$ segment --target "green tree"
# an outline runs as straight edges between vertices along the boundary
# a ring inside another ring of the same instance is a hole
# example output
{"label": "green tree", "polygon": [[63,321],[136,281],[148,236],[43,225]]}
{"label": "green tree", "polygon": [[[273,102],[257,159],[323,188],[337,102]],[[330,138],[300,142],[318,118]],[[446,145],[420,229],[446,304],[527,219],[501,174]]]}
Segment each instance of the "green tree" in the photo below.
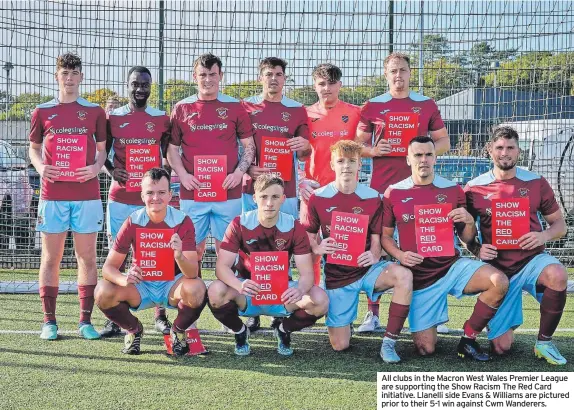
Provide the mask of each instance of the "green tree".
{"label": "green tree", "polygon": [[81,96],[90,102],[100,105],[103,108],[105,108],[106,102],[109,97],[115,97],[120,98],[115,91],[107,88],[102,88],[94,90],[93,92],[85,93]]}
{"label": "green tree", "polygon": [[312,86],[304,86],[302,87],[298,87],[294,88],[287,92],[287,97],[288,97],[306,106],[312,105],[318,101],[317,94]]}
{"label": "green tree", "polygon": [[244,99],[251,96],[258,95],[262,93],[262,87],[260,83],[256,81],[246,81],[244,82],[231,84],[225,87],[222,92],[225,94],[238,99]]}
{"label": "green tree", "polygon": [[[8,120],[23,120],[27,121],[30,120],[31,115],[36,106],[40,104],[51,100],[54,97],[44,96],[38,93],[24,93],[15,97],[8,113]],[[6,113],[2,112],[0,115],[0,119],[2,120],[6,119]]]}
{"label": "green tree", "polygon": [[[424,95],[437,100],[444,98],[466,89],[471,82],[470,73],[458,64],[448,61],[446,57],[426,63],[424,66],[423,76],[424,86],[423,91]],[[410,85],[413,90],[418,90],[419,86],[418,75],[418,69],[414,67],[411,71],[411,76]]]}
{"label": "green tree", "polygon": [[510,49],[499,51],[486,42],[478,42],[480,43],[475,43],[469,51],[461,53],[452,59],[453,62],[457,63],[475,73],[475,80],[474,85],[478,85],[483,81],[483,77],[491,71],[491,63],[498,61],[501,62],[514,58],[517,53],[517,48]]}
{"label": "green tree", "polygon": [[[176,79],[169,79],[164,86],[164,110],[169,114],[176,103],[188,97],[197,93],[197,89],[194,83],[188,81]],[[155,107],[159,108],[159,88],[157,83],[152,84],[150,99],[149,100],[149,104]]]}
{"label": "green tree", "polygon": [[[452,54],[452,50],[449,42],[445,36],[434,34],[428,34],[423,36],[423,61],[426,63],[431,61],[450,58]],[[419,42],[414,42],[410,44],[410,53],[413,57],[413,61],[418,61],[419,51]]]}

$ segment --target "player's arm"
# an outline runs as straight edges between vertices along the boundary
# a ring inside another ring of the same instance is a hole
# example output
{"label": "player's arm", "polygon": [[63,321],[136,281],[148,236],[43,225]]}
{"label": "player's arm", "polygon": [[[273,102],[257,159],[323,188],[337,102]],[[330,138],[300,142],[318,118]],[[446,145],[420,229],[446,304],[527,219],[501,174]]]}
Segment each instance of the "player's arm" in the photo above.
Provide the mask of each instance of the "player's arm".
{"label": "player's arm", "polygon": [[113,137],[111,131],[111,125],[109,119],[107,120],[106,133],[106,159],[104,165],[106,169],[111,176],[113,176],[113,172],[114,168],[113,163],[110,161],[109,156],[113,146]]}
{"label": "player's arm", "polygon": [[238,165],[233,173],[227,175],[227,176],[223,183],[223,189],[231,189],[235,187],[242,182],[243,175],[245,174],[253,162],[255,158],[256,152],[256,148],[255,143],[253,137],[249,137],[240,139],[243,149],[239,161]]}
{"label": "player's arm", "polygon": [[243,282],[236,277],[232,269],[235,263],[238,254],[224,249],[220,248],[217,259],[215,272],[217,278],[230,287],[234,289],[243,295],[250,296],[254,296],[258,294],[260,289],[258,284],[252,280],[248,279]]}
{"label": "player's arm", "polygon": [[174,258],[182,273],[188,278],[192,279],[197,278],[198,272],[198,256],[196,251],[183,251],[183,243],[181,238],[178,233],[174,233],[171,238],[170,241],[171,248],[174,250]]}
{"label": "player's arm", "polygon": [[407,251],[402,251],[398,246],[394,239],[394,235],[395,227],[387,227],[383,226],[382,241],[382,246],[386,253],[390,255],[401,263],[401,265],[405,266],[410,268],[423,262],[424,257],[415,252]]}
{"label": "player's arm", "polygon": [[435,144],[436,155],[440,155],[444,154],[450,150],[450,139],[446,127],[440,129],[435,131],[430,131],[429,133]]}
{"label": "player's arm", "polygon": [[541,232],[530,232],[519,238],[519,244],[522,249],[526,250],[530,250],[545,244],[546,242],[559,239],[565,236],[567,232],[567,226],[561,211],[559,210],[549,215],[543,215],[543,217],[549,226],[547,229]]}
{"label": "player's arm", "polygon": [[31,142],[29,149],[29,154],[32,164],[40,176],[44,179],[51,183],[58,179],[59,172],[59,168],[49,165],[43,163],[42,154],[42,144],[40,143]]}
{"label": "player's arm", "polygon": [[102,269],[102,274],[103,278],[116,285],[124,287],[130,284],[136,284],[144,280],[141,274],[141,269],[137,266],[132,266],[125,275],[120,272],[120,268],[124,261],[127,255],[116,251],[112,249],[109,253]]}
{"label": "player's arm", "polygon": [[305,161],[310,155],[312,151],[311,145],[309,141],[309,132],[308,119],[305,108],[301,108],[305,114],[304,116],[304,120],[297,128],[295,132],[294,137],[287,140],[287,146],[290,147],[293,152],[296,152],[297,158],[300,161]]}
{"label": "player's arm", "polygon": [[172,169],[167,158],[167,153],[169,144],[170,134],[169,132],[164,132],[162,135],[160,142],[160,147],[162,154],[162,167],[168,171],[171,174]]}
{"label": "player's arm", "polygon": [[378,139],[374,147],[373,147],[371,143],[372,137],[373,132],[367,132],[360,129],[357,129],[355,141],[364,144],[361,153],[361,157],[372,158],[382,156],[390,153],[392,148],[391,147],[387,140],[382,138]]}
{"label": "player's arm", "polygon": [[318,234],[316,233],[307,232],[313,254],[320,256],[332,254],[337,250],[336,243],[335,239],[331,237],[325,238],[318,243]]}
{"label": "player's arm", "polygon": [[192,175],[188,173],[183,164],[179,151],[179,146],[169,143],[167,153],[167,158],[169,163],[172,168],[180,178],[180,182],[186,189],[190,190],[199,189],[200,185],[199,181]]}
{"label": "player's arm", "polygon": [[[314,273],[313,268],[312,253],[300,255],[295,254],[294,257],[295,264],[298,270],[299,274],[298,288],[302,295],[304,295],[308,293],[314,284]],[[282,301],[285,303],[296,303],[289,301]]]}

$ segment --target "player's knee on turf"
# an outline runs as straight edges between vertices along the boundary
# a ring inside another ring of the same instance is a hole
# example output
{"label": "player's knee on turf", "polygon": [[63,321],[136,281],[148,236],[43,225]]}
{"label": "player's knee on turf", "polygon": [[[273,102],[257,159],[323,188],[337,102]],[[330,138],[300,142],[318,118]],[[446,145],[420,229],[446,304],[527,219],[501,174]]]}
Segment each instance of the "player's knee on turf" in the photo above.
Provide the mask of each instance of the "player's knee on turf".
{"label": "player's knee on turf", "polygon": [[564,290],[567,286],[567,281],[568,277],[566,269],[563,265],[559,264],[550,264],[544,268],[543,277],[544,275],[544,285],[554,290],[560,291]]}
{"label": "player's knee on turf", "polygon": [[183,301],[186,305],[195,308],[200,306],[204,303],[206,296],[206,288],[204,282],[200,279],[189,279],[185,278],[182,283],[181,293]]}
{"label": "player's knee on turf", "polygon": [[98,283],[94,291],[94,296],[96,305],[101,309],[107,309],[112,307],[116,304],[115,296],[117,285],[114,284],[102,278]]}
{"label": "player's knee on turf", "polygon": [[426,356],[431,355],[435,352],[436,344],[436,337],[427,336],[425,335],[420,336],[413,335],[414,343],[416,349],[418,353],[422,356]]}
{"label": "player's knee on turf", "polygon": [[219,280],[216,280],[210,284],[207,294],[208,296],[209,305],[213,307],[218,308],[224,305],[229,301],[227,297],[230,288],[226,284]]}
{"label": "player's knee on turf", "polygon": [[511,350],[514,338],[512,330],[509,331],[497,338],[491,341],[493,350],[494,353],[498,355],[502,355],[506,353]]}
{"label": "player's knee on turf", "polygon": [[329,303],[329,299],[325,291],[317,287],[313,287],[310,292],[311,297],[313,302],[312,306],[306,309],[309,313],[315,316],[321,317],[327,314]]}

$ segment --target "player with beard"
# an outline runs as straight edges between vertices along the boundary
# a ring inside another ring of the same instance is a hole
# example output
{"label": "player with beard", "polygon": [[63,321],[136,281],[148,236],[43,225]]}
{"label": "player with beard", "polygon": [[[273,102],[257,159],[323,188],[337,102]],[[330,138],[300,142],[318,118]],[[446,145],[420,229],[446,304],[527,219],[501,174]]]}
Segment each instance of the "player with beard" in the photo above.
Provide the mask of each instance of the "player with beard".
{"label": "player with beard", "polygon": [[[76,54],[68,53],[58,57],[55,76],[59,89],[57,98],[37,106],[32,115],[31,123],[29,156],[33,165],[42,178],[42,192],[38,210],[37,231],[41,232],[42,247],[39,282],[44,319],[40,338],[46,340],[57,340],[56,301],[59,288],[59,269],[63,254],[67,233],[70,229],[73,234],[75,254],[78,262],[78,291],[80,307],[79,335],[86,339],[99,339],[99,334],[90,322],[94,301],[94,290],[97,282],[96,245],[97,234],[103,226],[103,212],[99,189],[98,174],[106,158],[106,114],[102,108],[80,97],[79,87],[83,79],[81,59]],[[77,181],[60,181],[62,168],[72,155],[76,155],[85,137],[85,143],[86,165],[73,171]],[[62,141],[69,141],[72,145],[63,146]]]}
{"label": "player with beard", "polygon": [[[436,326],[449,321],[447,296],[451,295],[460,298],[480,293],[471,316],[464,324],[462,337],[457,348],[458,355],[480,361],[490,360],[489,355],[483,352],[476,340],[477,335],[485,328],[489,320],[494,316],[504,297],[508,288],[508,280],[505,275],[490,265],[479,261],[460,257],[459,249],[454,249],[454,256],[423,257],[418,252],[415,227],[415,205],[451,204],[452,208],[448,215],[460,239],[465,243],[472,243],[476,235],[475,221],[466,209],[466,198],[460,186],[435,174],[434,169],[436,155],[433,139],[424,135],[411,140],[408,150],[407,162],[411,169],[412,175],[400,182],[392,185],[386,190],[383,200],[384,207],[382,244],[386,252],[412,271],[413,275],[413,293],[409,319],[409,324],[417,350],[423,356],[433,354],[437,340]],[[400,249],[394,238],[396,228],[400,244]]]}
{"label": "player with beard", "polygon": [[[111,111],[108,116],[108,131],[106,147],[108,154],[112,151],[112,160],[106,160],[105,166],[113,179],[110,189],[107,203],[106,222],[108,240],[110,250],[120,228],[129,215],[145,206],[140,191],[126,191],[126,185],[129,175],[126,169],[126,151],[128,147],[146,148],[152,146],[160,146],[158,161],[163,161],[165,156],[170,132],[170,124],[169,117],[163,112],[147,105],[151,90],[152,79],[151,72],[144,66],[134,66],[129,70],[127,78],[127,86],[129,98],[128,104]],[[158,331],[164,334],[169,334],[171,325],[168,320],[164,308],[156,307],[155,312],[155,326]],[[101,337],[110,337],[118,334],[122,331],[119,326],[108,320],[100,333]]]}
{"label": "player with beard", "polygon": [[[409,177],[411,171],[404,157],[392,156],[386,155],[391,153],[391,146],[384,136],[385,128],[385,115],[390,112],[413,112],[419,115],[418,131],[416,135],[430,135],[435,144],[436,155],[445,154],[450,148],[450,142],[447,132],[436,103],[430,98],[417,93],[410,89],[410,59],[406,54],[398,53],[392,53],[384,61],[384,74],[389,86],[389,91],[366,102],[361,110],[361,118],[357,131],[357,141],[365,144],[362,157],[372,158],[372,172],[371,187],[376,190],[382,195],[389,186]],[[379,325],[378,314],[378,301],[369,301],[368,311],[363,323],[358,329],[359,332],[373,330]]]}
{"label": "player with beard", "polygon": [[[235,354],[241,356],[250,355],[249,330],[243,323],[239,316],[253,316],[266,315],[284,318],[282,322],[277,324],[274,331],[278,344],[278,354],[290,357],[293,353],[291,346],[291,333],[312,325],[326,313],[328,304],[327,296],[321,288],[313,285],[313,276],[310,244],[304,229],[298,221],[290,215],[279,211],[285,199],[283,179],[264,172],[256,180],[254,186],[257,209],[243,214],[232,221],[227,230],[217,259],[216,272],[217,280],[210,285],[208,290],[209,306],[215,318],[234,332],[236,341]],[[300,276],[298,283],[291,281],[288,288],[281,296],[281,303],[276,305],[254,305],[252,300],[261,290],[260,285],[250,279],[252,275],[250,258],[253,252],[272,252],[275,251],[288,251],[288,261],[293,257]],[[237,258],[241,258],[241,263],[236,264]]]}
{"label": "player with beard", "polygon": [[[216,252],[219,252],[219,247],[227,227],[235,217],[241,213],[241,191],[243,177],[253,162],[256,150],[253,138],[253,129],[249,115],[238,100],[219,92],[221,82],[223,78],[222,63],[218,57],[210,53],[202,55],[195,60],[193,76],[198,88],[198,93],[177,103],[171,114],[172,130],[167,156],[170,165],[181,180],[180,208],[193,219],[196,231],[197,248],[200,262],[205,249],[206,239],[209,233],[214,237]],[[222,185],[223,189],[227,190],[227,200],[219,202],[194,201],[194,190],[200,190],[200,182],[194,175],[194,159],[195,155],[226,155],[228,173]],[[243,147],[240,153],[239,144]]]}
{"label": "player with beard", "polygon": [[[364,251],[357,259],[358,266],[347,266],[331,263],[325,263],[325,282],[330,304],[326,322],[332,347],[338,351],[346,350],[349,346],[352,333],[351,324],[357,317],[359,294],[363,290],[370,298],[377,298],[387,289],[394,288],[392,300],[389,309],[389,320],[380,351],[380,356],[386,363],[395,363],[401,360],[394,348],[409,311],[412,293],[412,274],[408,269],[391,262],[380,261],[381,251],[380,237],[381,233],[382,203],[378,192],[370,188],[358,184],[358,173],[361,166],[360,156],[362,145],[352,141],[344,140],[338,142],[331,147],[331,167],[335,173],[335,180],[314,192],[308,200],[308,211],[303,223],[307,230],[314,254],[320,256],[332,254],[338,249],[336,239],[331,236],[332,211],[346,212],[355,215],[369,215],[368,229]],[[316,239],[320,229],[323,238],[320,242]]]}
{"label": "player with beard", "polygon": [[[281,207],[281,211],[299,219],[298,200],[297,196],[298,170],[297,161],[304,161],[311,151],[310,145],[306,111],[303,105],[282,95],[286,79],[285,71],[287,64],[285,60],[275,57],[269,57],[262,60],[259,65],[259,81],[262,86],[262,95],[250,97],[241,102],[251,117],[255,133],[254,138],[257,151],[255,159],[256,164],[251,165],[248,170],[248,177],[244,179],[242,199],[242,213],[256,209],[257,205],[254,199],[254,192],[253,185],[257,177],[264,173],[269,173],[273,170],[261,166],[259,162],[262,148],[262,136],[288,138],[287,145],[293,153],[292,177],[289,181],[285,181],[285,192],[286,198]],[[247,325],[252,333],[260,328],[260,319],[257,315],[248,319]]]}
{"label": "player with beard", "polygon": [[[567,362],[552,342],[552,337],[560,321],[566,301],[567,273],[566,268],[554,257],[545,252],[545,243],[563,237],[568,229],[552,189],[545,178],[516,166],[520,154],[518,133],[511,127],[500,126],[494,130],[488,146],[488,152],[494,164],[493,169],[469,182],[465,188],[469,212],[478,219],[482,242],[470,243],[469,248],[476,256],[504,272],[510,280],[509,290],[496,315],[489,323],[488,337],[491,341],[492,350],[499,355],[509,351],[513,342],[513,331],[523,323],[522,303],[524,290],[529,293],[540,303],[540,327],[534,350],[536,357],[543,358],[553,365],[563,365]],[[529,209],[530,231],[518,239],[519,249],[498,249],[493,242],[492,233],[493,229],[491,200],[510,198],[529,198]],[[548,225],[547,229],[542,228],[539,215],[543,217]]]}
{"label": "player with beard", "polygon": [[[142,181],[142,190],[140,194],[145,206],[132,213],[123,223],[112,246],[102,270],[103,277],[96,289],[96,303],[107,318],[127,331],[123,353],[135,355],[140,353],[141,339],[143,335],[143,325],[129,310],[139,311],[155,306],[169,307],[178,309],[178,314],[170,331],[173,353],[176,357],[184,355],[189,351],[186,341],[185,332],[199,317],[206,303],[206,286],[198,276],[198,269],[194,227],[191,219],[182,212],[168,205],[171,199],[170,174],[162,168],[153,168],[144,174]],[[126,275],[121,270],[130,249],[135,248],[137,230],[142,228],[155,229],[173,229],[174,233],[169,240],[169,245],[173,251],[176,277],[170,281],[145,281],[138,260],[134,257],[132,264]]]}

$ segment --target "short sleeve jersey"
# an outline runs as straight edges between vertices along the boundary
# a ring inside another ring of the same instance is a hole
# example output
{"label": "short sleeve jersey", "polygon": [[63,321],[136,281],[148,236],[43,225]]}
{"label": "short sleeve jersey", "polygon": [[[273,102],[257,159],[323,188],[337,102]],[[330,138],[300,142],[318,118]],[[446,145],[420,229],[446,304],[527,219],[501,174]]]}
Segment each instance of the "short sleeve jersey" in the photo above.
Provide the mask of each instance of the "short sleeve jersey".
{"label": "short sleeve jersey", "polygon": [[[415,231],[415,216],[414,209],[415,205],[445,204],[450,203],[453,209],[461,207],[466,208],[466,200],[462,188],[454,182],[450,181],[436,175],[432,184],[426,185],[415,185],[411,177],[391,186],[386,190],[383,200],[384,207],[383,226],[387,228],[398,228],[400,250],[405,251],[417,252],[417,247]],[[444,257],[425,257],[422,263],[409,268],[413,274],[413,286],[414,290],[426,288],[445,276],[452,265],[457,261],[460,256],[459,250],[455,248],[455,255]],[[455,227],[459,232],[464,228],[464,224],[459,224]]]}
{"label": "short sleeve jersey", "polygon": [[[56,166],[57,157],[55,151],[57,138],[79,135],[87,135],[86,165],[93,165],[95,161],[97,142],[104,142],[106,138],[106,113],[99,105],[91,103],[81,97],[74,102],[68,103],[60,103],[57,99],[38,105],[32,114],[29,140],[34,143],[43,144],[43,156],[44,164]],[[83,183],[77,182],[57,181],[50,183],[46,179],[42,179],[42,193],[41,198],[45,200],[66,201],[94,200],[100,198],[98,178],[93,178]]]}
{"label": "short sleeve jersey", "polygon": [[[478,220],[481,239],[483,244],[492,244],[492,227],[491,204],[492,199],[520,198],[529,197],[530,211],[530,232],[541,232],[542,228],[538,214],[549,215],[554,213],[560,209],[552,189],[546,179],[536,174],[517,167],[516,177],[506,180],[497,180],[491,171],[481,175],[468,183],[464,188],[466,195],[469,213]],[[498,250],[497,257],[488,262],[510,277],[519,271],[534,257],[544,251],[545,247],[543,245],[531,250]]]}
{"label": "short sleeve jersey", "polygon": [[[113,156],[113,164],[115,168],[126,169],[126,146],[135,145],[144,149],[149,146],[160,145],[163,138],[169,135],[170,129],[170,123],[169,118],[164,112],[148,106],[144,111],[131,111],[128,104],[112,111],[109,115],[108,120],[108,132],[113,140],[112,150]],[[127,192],[125,187],[114,180],[111,185],[109,196],[110,200],[125,204],[138,205],[144,205],[139,192]],[[160,148],[160,153],[158,159],[160,165],[161,163],[162,153]]]}
{"label": "short sleeve jersey", "polygon": [[306,161],[305,169],[307,178],[317,181],[322,187],[335,180],[335,174],[330,165],[331,154],[330,147],[337,142],[341,140],[354,140],[356,135],[357,126],[360,118],[360,107],[341,101],[339,101],[332,109],[326,109],[321,106],[319,102],[311,106],[307,107],[307,113],[309,118],[310,142],[312,149],[311,157]]}
{"label": "short sleeve jersey", "polygon": [[[359,130],[373,134],[373,146],[384,137],[385,124],[384,120],[387,113],[400,112],[413,112],[419,114],[418,135],[426,135],[431,131],[435,131],[445,127],[436,103],[430,98],[411,91],[407,98],[399,99],[394,98],[388,93],[381,95],[370,100],[361,108],[361,118],[358,126]],[[404,157],[396,157],[382,156],[373,158],[373,171],[371,183],[371,187],[380,193],[384,193],[387,187],[409,177],[411,173],[410,167],[408,166]]]}
{"label": "short sleeve jersey", "polygon": [[[257,151],[255,161],[258,165],[261,157],[262,136],[291,138],[296,137],[301,137],[308,140],[309,134],[306,110],[303,105],[286,97],[282,98],[281,102],[270,102],[265,100],[260,96],[255,96],[243,100],[242,104],[250,115],[255,134],[254,139]],[[287,198],[291,198],[296,197],[297,185],[297,160],[296,153],[293,153],[293,168],[291,180],[285,182],[285,194]],[[247,175],[244,180],[243,192],[250,194],[254,194],[254,181]]]}
{"label": "short sleeve jersey", "polygon": [[[371,249],[371,234],[381,235],[382,217],[382,203],[379,195],[375,190],[359,184],[353,194],[345,194],[337,190],[335,183],[331,182],[325,186],[316,190],[308,200],[308,212],[303,215],[303,224],[309,233],[316,234],[320,230],[323,238],[330,237],[332,213],[334,211],[365,215],[369,216],[368,229],[365,246],[365,252]],[[343,287],[360,279],[368,272],[369,267],[356,267],[327,263],[324,268],[327,289],[335,289]]]}
{"label": "short sleeve jersey", "polygon": [[312,252],[307,234],[301,224],[290,215],[280,212],[276,225],[271,228],[264,227],[258,222],[257,210],[252,210],[234,218],[228,227],[220,248],[239,255],[239,260],[236,266],[238,275],[246,279],[251,278],[251,269],[250,256],[252,252],[288,251],[289,256],[310,254]]}
{"label": "short sleeve jersey", "polygon": [[[220,93],[215,100],[200,100],[197,95],[189,97],[177,103],[171,114],[171,121],[172,129],[170,143],[181,147],[183,165],[188,173],[194,174],[194,155],[227,155],[227,174],[233,173],[238,165],[239,159],[239,140],[253,137],[253,129],[249,115],[238,100]],[[240,184],[227,192],[228,199],[235,199],[240,198],[242,189]],[[193,198],[193,191],[189,191],[181,186],[181,199],[188,200]]]}
{"label": "short sleeve jersey", "polygon": [[[112,246],[113,250],[122,254],[127,255],[130,249],[135,250],[136,234],[136,230],[141,228],[156,229],[173,229],[180,237],[182,241],[182,249],[184,252],[189,251],[196,251],[195,232],[194,226],[190,218],[181,211],[168,205],[166,218],[160,223],[154,223],[149,219],[145,207],[134,212],[125,220],[120,229]],[[175,269],[176,274],[182,272],[174,259]],[[133,263],[137,265],[137,260],[134,253]]]}

